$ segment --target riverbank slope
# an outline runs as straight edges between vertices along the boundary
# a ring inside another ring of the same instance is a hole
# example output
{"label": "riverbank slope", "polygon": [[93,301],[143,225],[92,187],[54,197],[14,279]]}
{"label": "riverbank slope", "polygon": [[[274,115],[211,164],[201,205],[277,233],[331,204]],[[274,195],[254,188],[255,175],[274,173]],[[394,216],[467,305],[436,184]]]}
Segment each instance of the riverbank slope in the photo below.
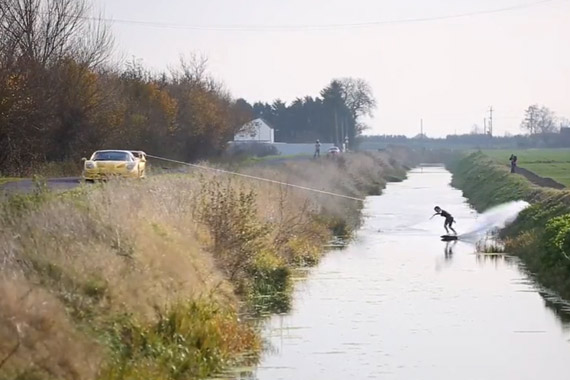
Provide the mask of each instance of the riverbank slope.
{"label": "riverbank slope", "polygon": [[350,154],[338,160],[320,160],[243,168],[242,173],[347,196],[342,197],[212,172],[196,172],[157,176],[142,182],[117,181],[95,186],[84,186],[65,193],[52,193],[39,183],[33,194],[17,194],[0,202],[0,237],[3,259],[0,263],[0,378],[71,379],[186,379],[204,378],[227,366],[254,363],[260,351],[261,341],[253,321],[259,316],[288,310],[291,296],[291,272],[294,268],[316,264],[333,235],[348,236],[359,225],[362,202],[346,197],[361,198],[369,194],[379,194],[387,180],[404,179],[407,168],[416,162],[411,151],[395,148],[382,153]]}
{"label": "riverbank slope", "polygon": [[543,285],[556,291],[566,299],[570,299],[570,191],[541,187],[533,184],[523,176],[509,173],[508,168],[497,164],[494,160],[480,152],[465,156],[456,156],[449,160],[447,166],[453,174],[453,186],[462,190],[469,201],[480,212],[490,207],[513,200],[524,200],[532,204],[520,214],[516,221],[502,232],[506,245],[506,250],[521,257],[528,268]]}

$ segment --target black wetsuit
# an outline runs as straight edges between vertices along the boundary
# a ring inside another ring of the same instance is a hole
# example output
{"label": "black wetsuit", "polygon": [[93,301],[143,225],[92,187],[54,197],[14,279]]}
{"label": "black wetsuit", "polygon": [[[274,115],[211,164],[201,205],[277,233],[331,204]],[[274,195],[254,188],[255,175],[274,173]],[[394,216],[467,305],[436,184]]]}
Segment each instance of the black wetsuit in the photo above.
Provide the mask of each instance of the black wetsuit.
{"label": "black wetsuit", "polygon": [[444,210],[439,211],[439,215],[445,218],[444,227],[446,230],[447,232],[448,226],[452,231],[456,232],[455,231],[452,227],[452,225],[454,221],[454,219],[451,214]]}

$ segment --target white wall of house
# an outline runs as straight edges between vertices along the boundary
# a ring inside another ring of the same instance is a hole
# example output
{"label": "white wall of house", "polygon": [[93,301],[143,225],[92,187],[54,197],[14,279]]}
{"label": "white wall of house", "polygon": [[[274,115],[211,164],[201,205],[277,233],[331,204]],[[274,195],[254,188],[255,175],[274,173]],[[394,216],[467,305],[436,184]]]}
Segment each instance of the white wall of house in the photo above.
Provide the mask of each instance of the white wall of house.
{"label": "white wall of house", "polygon": [[[283,143],[274,141],[274,131],[263,119],[258,118],[244,125],[234,137],[232,144],[247,143],[256,143],[267,144],[275,147],[281,155],[299,155],[304,154],[309,155],[313,155],[315,151],[315,143]],[[326,155],[328,149],[335,145],[331,143],[321,143],[320,151],[322,155]]]}
{"label": "white wall of house", "polygon": [[251,142],[255,142],[274,143],[274,131],[263,119],[259,118],[246,124],[241,128],[239,133],[234,136],[234,141]]}

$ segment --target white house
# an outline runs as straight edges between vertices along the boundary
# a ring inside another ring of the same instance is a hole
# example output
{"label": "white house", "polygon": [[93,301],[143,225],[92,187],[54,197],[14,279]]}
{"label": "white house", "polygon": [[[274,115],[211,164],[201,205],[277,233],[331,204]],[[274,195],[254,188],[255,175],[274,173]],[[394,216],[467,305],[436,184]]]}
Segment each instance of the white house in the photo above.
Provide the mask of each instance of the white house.
{"label": "white house", "polygon": [[[315,151],[315,142],[299,143],[293,143],[275,142],[274,135],[274,130],[266,121],[261,118],[258,118],[243,125],[238,133],[234,135],[234,140],[229,142],[231,147],[234,149],[241,144],[245,145],[253,143],[274,147],[280,155],[312,155]],[[328,143],[321,143],[320,151],[324,156],[328,149],[334,146],[334,144]]]}
{"label": "white house", "polygon": [[249,142],[270,143],[274,143],[274,130],[267,122],[260,118],[258,118],[247,123],[243,125],[239,132],[234,136],[234,142]]}

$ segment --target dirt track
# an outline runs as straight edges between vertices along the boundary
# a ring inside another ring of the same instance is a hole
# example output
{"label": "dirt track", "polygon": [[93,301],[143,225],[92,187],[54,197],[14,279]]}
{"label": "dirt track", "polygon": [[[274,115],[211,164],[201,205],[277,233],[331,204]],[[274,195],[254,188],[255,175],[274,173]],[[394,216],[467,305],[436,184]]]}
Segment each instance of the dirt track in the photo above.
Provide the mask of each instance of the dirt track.
{"label": "dirt track", "polygon": [[517,167],[516,172],[517,173],[525,177],[530,181],[535,184],[539,186],[552,188],[559,189],[565,189],[566,186],[550,178],[543,177],[539,176],[533,172],[521,167]]}

